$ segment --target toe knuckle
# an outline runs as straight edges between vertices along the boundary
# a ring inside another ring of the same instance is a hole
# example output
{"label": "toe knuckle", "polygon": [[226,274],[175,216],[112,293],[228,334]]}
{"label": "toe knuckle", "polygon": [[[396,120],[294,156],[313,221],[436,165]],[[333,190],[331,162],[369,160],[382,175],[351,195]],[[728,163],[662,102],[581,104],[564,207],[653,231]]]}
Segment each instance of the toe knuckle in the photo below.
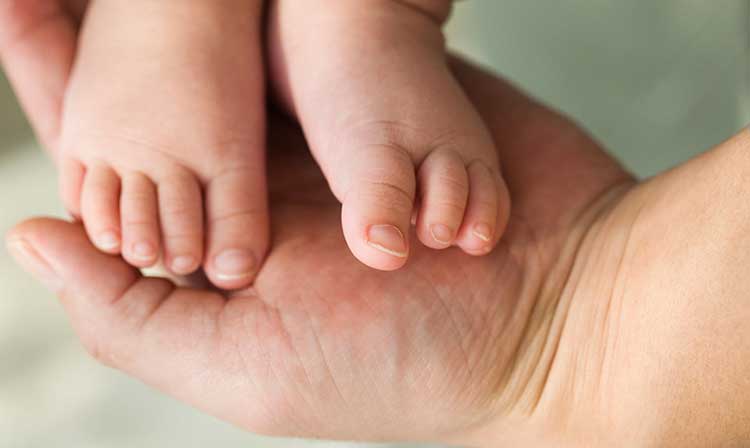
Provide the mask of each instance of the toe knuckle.
{"label": "toe knuckle", "polygon": [[197,211],[186,201],[175,198],[174,200],[162,205],[162,212],[169,217],[168,218],[177,222],[190,221],[194,219]]}
{"label": "toe knuckle", "polygon": [[350,151],[350,148],[361,148],[367,151],[387,152],[395,160],[404,160],[412,163],[413,158],[423,158],[427,153],[425,148],[430,140],[429,132],[404,121],[390,120],[364,120],[362,121],[350,121],[341,126],[341,130],[335,133],[327,146],[332,150]]}
{"label": "toe knuckle", "polygon": [[497,209],[498,205],[498,201],[497,200],[486,198],[488,199],[481,199],[476,201],[476,205],[478,209],[484,212],[493,212]]}
{"label": "toe knuckle", "polygon": [[469,191],[469,186],[465,175],[463,175],[456,173],[443,173],[436,176],[435,181],[439,185],[445,190],[442,194],[448,194],[457,197],[465,197]]}
{"label": "toe knuckle", "polygon": [[464,164],[462,155],[455,149],[457,147],[459,138],[454,134],[447,135],[449,136],[443,135],[435,139],[432,144],[433,149],[430,155],[430,159],[440,162],[440,166],[444,169],[448,169],[456,167],[463,167]]}
{"label": "toe knuckle", "polygon": [[144,204],[148,204],[155,199],[153,196],[145,192],[130,192],[122,197],[123,207],[131,207],[134,211],[138,210],[142,210]]}
{"label": "toe knuckle", "polygon": [[173,229],[163,237],[172,251],[174,251],[178,248],[192,248],[200,242],[202,234],[194,229]]}
{"label": "toe knuckle", "polygon": [[438,202],[433,205],[440,210],[441,214],[445,214],[455,216],[463,216],[465,209],[465,202],[443,200]]}
{"label": "toe knuckle", "polygon": [[414,194],[412,190],[408,190],[396,183],[385,181],[371,181],[366,185],[367,196],[366,200],[370,201],[378,207],[389,208],[400,211],[405,210],[411,210],[414,200]]}
{"label": "toe knuckle", "polygon": [[230,211],[223,213],[215,214],[210,217],[209,222],[214,225],[242,225],[248,223],[253,223],[264,217],[266,215],[266,211],[261,208],[250,208],[238,210]]}
{"label": "toe knuckle", "polygon": [[123,227],[129,229],[143,229],[155,227],[156,223],[155,220],[134,218],[125,218],[122,222]]}

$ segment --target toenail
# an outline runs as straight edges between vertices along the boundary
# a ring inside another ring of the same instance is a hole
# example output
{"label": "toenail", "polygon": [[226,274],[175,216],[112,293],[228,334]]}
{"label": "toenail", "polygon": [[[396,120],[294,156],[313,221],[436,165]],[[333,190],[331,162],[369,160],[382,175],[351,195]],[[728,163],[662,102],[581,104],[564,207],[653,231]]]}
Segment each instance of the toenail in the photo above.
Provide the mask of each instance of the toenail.
{"label": "toenail", "polygon": [[176,274],[188,274],[194,271],[196,262],[194,258],[190,256],[179,256],[174,258],[171,265],[172,271]]}
{"label": "toenail", "polygon": [[118,236],[115,232],[110,231],[100,234],[97,240],[97,245],[100,249],[105,250],[114,250],[118,248],[120,244],[120,240]]}
{"label": "toenail", "polygon": [[483,223],[475,225],[472,233],[478,238],[486,242],[490,242],[492,238],[492,231],[490,226]]}
{"label": "toenail", "polygon": [[406,258],[408,254],[408,248],[403,233],[396,227],[392,225],[376,225],[369,228],[367,239],[367,244],[380,251],[393,256],[401,258]]}
{"label": "toenail", "polygon": [[430,229],[433,239],[437,242],[441,244],[451,244],[454,239],[454,232],[448,227],[444,225],[440,224],[434,224]]}
{"label": "toenail", "polygon": [[247,278],[254,274],[257,268],[257,259],[251,252],[246,250],[230,249],[222,252],[214,258],[214,265],[217,271],[216,277],[221,280],[233,280]]}
{"label": "toenail", "polygon": [[149,243],[144,242],[140,242],[134,244],[132,248],[132,255],[136,258],[143,260],[149,260],[155,257],[156,252],[153,246]]}

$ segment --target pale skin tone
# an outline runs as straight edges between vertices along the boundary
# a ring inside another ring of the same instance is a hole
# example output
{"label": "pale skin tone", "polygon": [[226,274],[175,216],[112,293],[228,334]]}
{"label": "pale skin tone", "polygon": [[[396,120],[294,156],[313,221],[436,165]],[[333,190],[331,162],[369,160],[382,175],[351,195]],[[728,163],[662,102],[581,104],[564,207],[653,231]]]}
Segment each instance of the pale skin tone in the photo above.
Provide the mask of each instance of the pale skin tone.
{"label": "pale skin tone", "polygon": [[[248,430],[271,434],[371,440],[435,440],[473,446],[744,446],[750,443],[750,315],[747,235],[750,230],[750,207],[747,200],[750,135],[745,131],[697,159],[644,183],[637,183],[572,123],[534,102],[500,80],[460,63],[455,70],[489,127],[509,172],[507,179],[514,205],[506,237],[490,256],[476,258],[457,250],[437,252],[415,247],[412,263],[394,273],[380,273],[355,263],[337,229],[339,205],[305,152],[302,136],[275,118],[270,143],[275,155],[270,166],[273,247],[252,291],[227,296],[206,288],[180,289],[167,280],[146,279],[120,258],[105,255],[92,246],[80,225],[40,218],[21,224],[8,235],[9,248],[22,264],[57,292],[85,346],[101,361]],[[15,84],[38,130],[55,130],[60,118],[48,101],[65,85],[65,68],[49,62],[65,60],[37,52],[34,38],[19,41],[4,56],[7,65],[24,71]],[[55,155],[55,132],[43,134]],[[53,96],[35,96],[40,84]]]}
{"label": "pale skin tone", "polygon": [[[411,253],[410,222],[417,215],[417,240],[434,250],[457,246],[473,256],[485,255],[495,247],[507,223],[510,201],[490,134],[448,68],[441,27],[451,11],[452,0],[271,0],[117,1],[77,2],[78,13],[85,11],[85,19],[65,37],[79,42],[65,97],[59,140],[60,189],[64,203],[73,215],[82,219],[91,242],[107,254],[121,254],[133,267],[151,267],[161,258],[172,273],[186,275],[202,267],[214,285],[228,290],[249,286],[261,265],[270,244],[265,164],[265,46],[271,73],[269,84],[281,104],[299,118],[314,156],[342,207],[342,230],[351,251],[364,264],[384,271],[403,267]],[[15,2],[17,9],[32,9],[58,2]],[[267,36],[263,36],[263,9],[268,8]]]}

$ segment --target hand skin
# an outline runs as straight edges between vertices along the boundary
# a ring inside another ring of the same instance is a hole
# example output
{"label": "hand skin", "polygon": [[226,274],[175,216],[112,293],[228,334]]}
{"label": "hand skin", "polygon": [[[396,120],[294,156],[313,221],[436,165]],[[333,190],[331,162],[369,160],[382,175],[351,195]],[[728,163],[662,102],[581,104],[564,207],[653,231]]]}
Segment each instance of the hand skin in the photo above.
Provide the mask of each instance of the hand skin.
{"label": "hand skin", "polygon": [[[30,220],[8,235],[9,247],[24,265],[57,291],[84,345],[95,357],[187,402],[254,432],[364,440],[434,440],[473,446],[744,446],[750,443],[750,284],[746,272],[750,256],[743,238],[750,229],[750,206],[742,193],[747,188],[750,136],[747,131],[683,166],[638,185],[577,127],[493,77],[459,63],[457,74],[488,124],[506,165],[514,208],[507,236],[489,257],[473,258],[454,250],[439,253],[421,249],[403,270],[393,273],[374,272],[355,263],[339,234],[338,206],[304,149],[300,135],[277,119],[270,143],[276,158],[271,165],[274,246],[254,290],[228,297],[207,289],[179,289],[166,280],[144,279],[121,260],[98,253],[89,243],[79,225],[47,219]],[[64,86],[64,69],[54,66],[42,73],[31,69],[43,66],[32,38],[0,47],[22,98],[38,129],[56,129],[54,108],[34,102],[33,80]]]}

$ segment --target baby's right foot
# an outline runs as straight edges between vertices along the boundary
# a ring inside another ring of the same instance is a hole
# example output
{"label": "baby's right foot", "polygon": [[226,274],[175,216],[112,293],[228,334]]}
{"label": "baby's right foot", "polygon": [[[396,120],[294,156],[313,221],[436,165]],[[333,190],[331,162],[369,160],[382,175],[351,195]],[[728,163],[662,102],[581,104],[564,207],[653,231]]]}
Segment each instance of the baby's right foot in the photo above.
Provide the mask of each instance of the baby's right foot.
{"label": "baby's right foot", "polygon": [[409,254],[410,221],[416,206],[418,238],[426,246],[440,250],[455,245],[472,255],[483,255],[494,249],[508,222],[510,200],[491,136],[448,68],[440,24],[447,18],[452,0],[332,0],[323,8],[316,8],[317,0],[276,0],[272,9],[271,42],[272,77],[283,100],[298,115],[313,152],[338,199],[343,203],[342,221],[345,239],[356,258],[376,269],[391,270],[403,266]]}
{"label": "baby's right foot", "polygon": [[220,288],[233,289],[250,285],[267,251],[269,238],[264,159],[264,100],[260,38],[261,0],[240,0],[140,1],[91,2],[64,110],[61,187],[64,201],[72,212],[82,217],[91,241],[102,251],[121,255],[136,267],[151,267],[162,255],[167,267],[175,274],[187,275],[203,265],[210,280]]}

